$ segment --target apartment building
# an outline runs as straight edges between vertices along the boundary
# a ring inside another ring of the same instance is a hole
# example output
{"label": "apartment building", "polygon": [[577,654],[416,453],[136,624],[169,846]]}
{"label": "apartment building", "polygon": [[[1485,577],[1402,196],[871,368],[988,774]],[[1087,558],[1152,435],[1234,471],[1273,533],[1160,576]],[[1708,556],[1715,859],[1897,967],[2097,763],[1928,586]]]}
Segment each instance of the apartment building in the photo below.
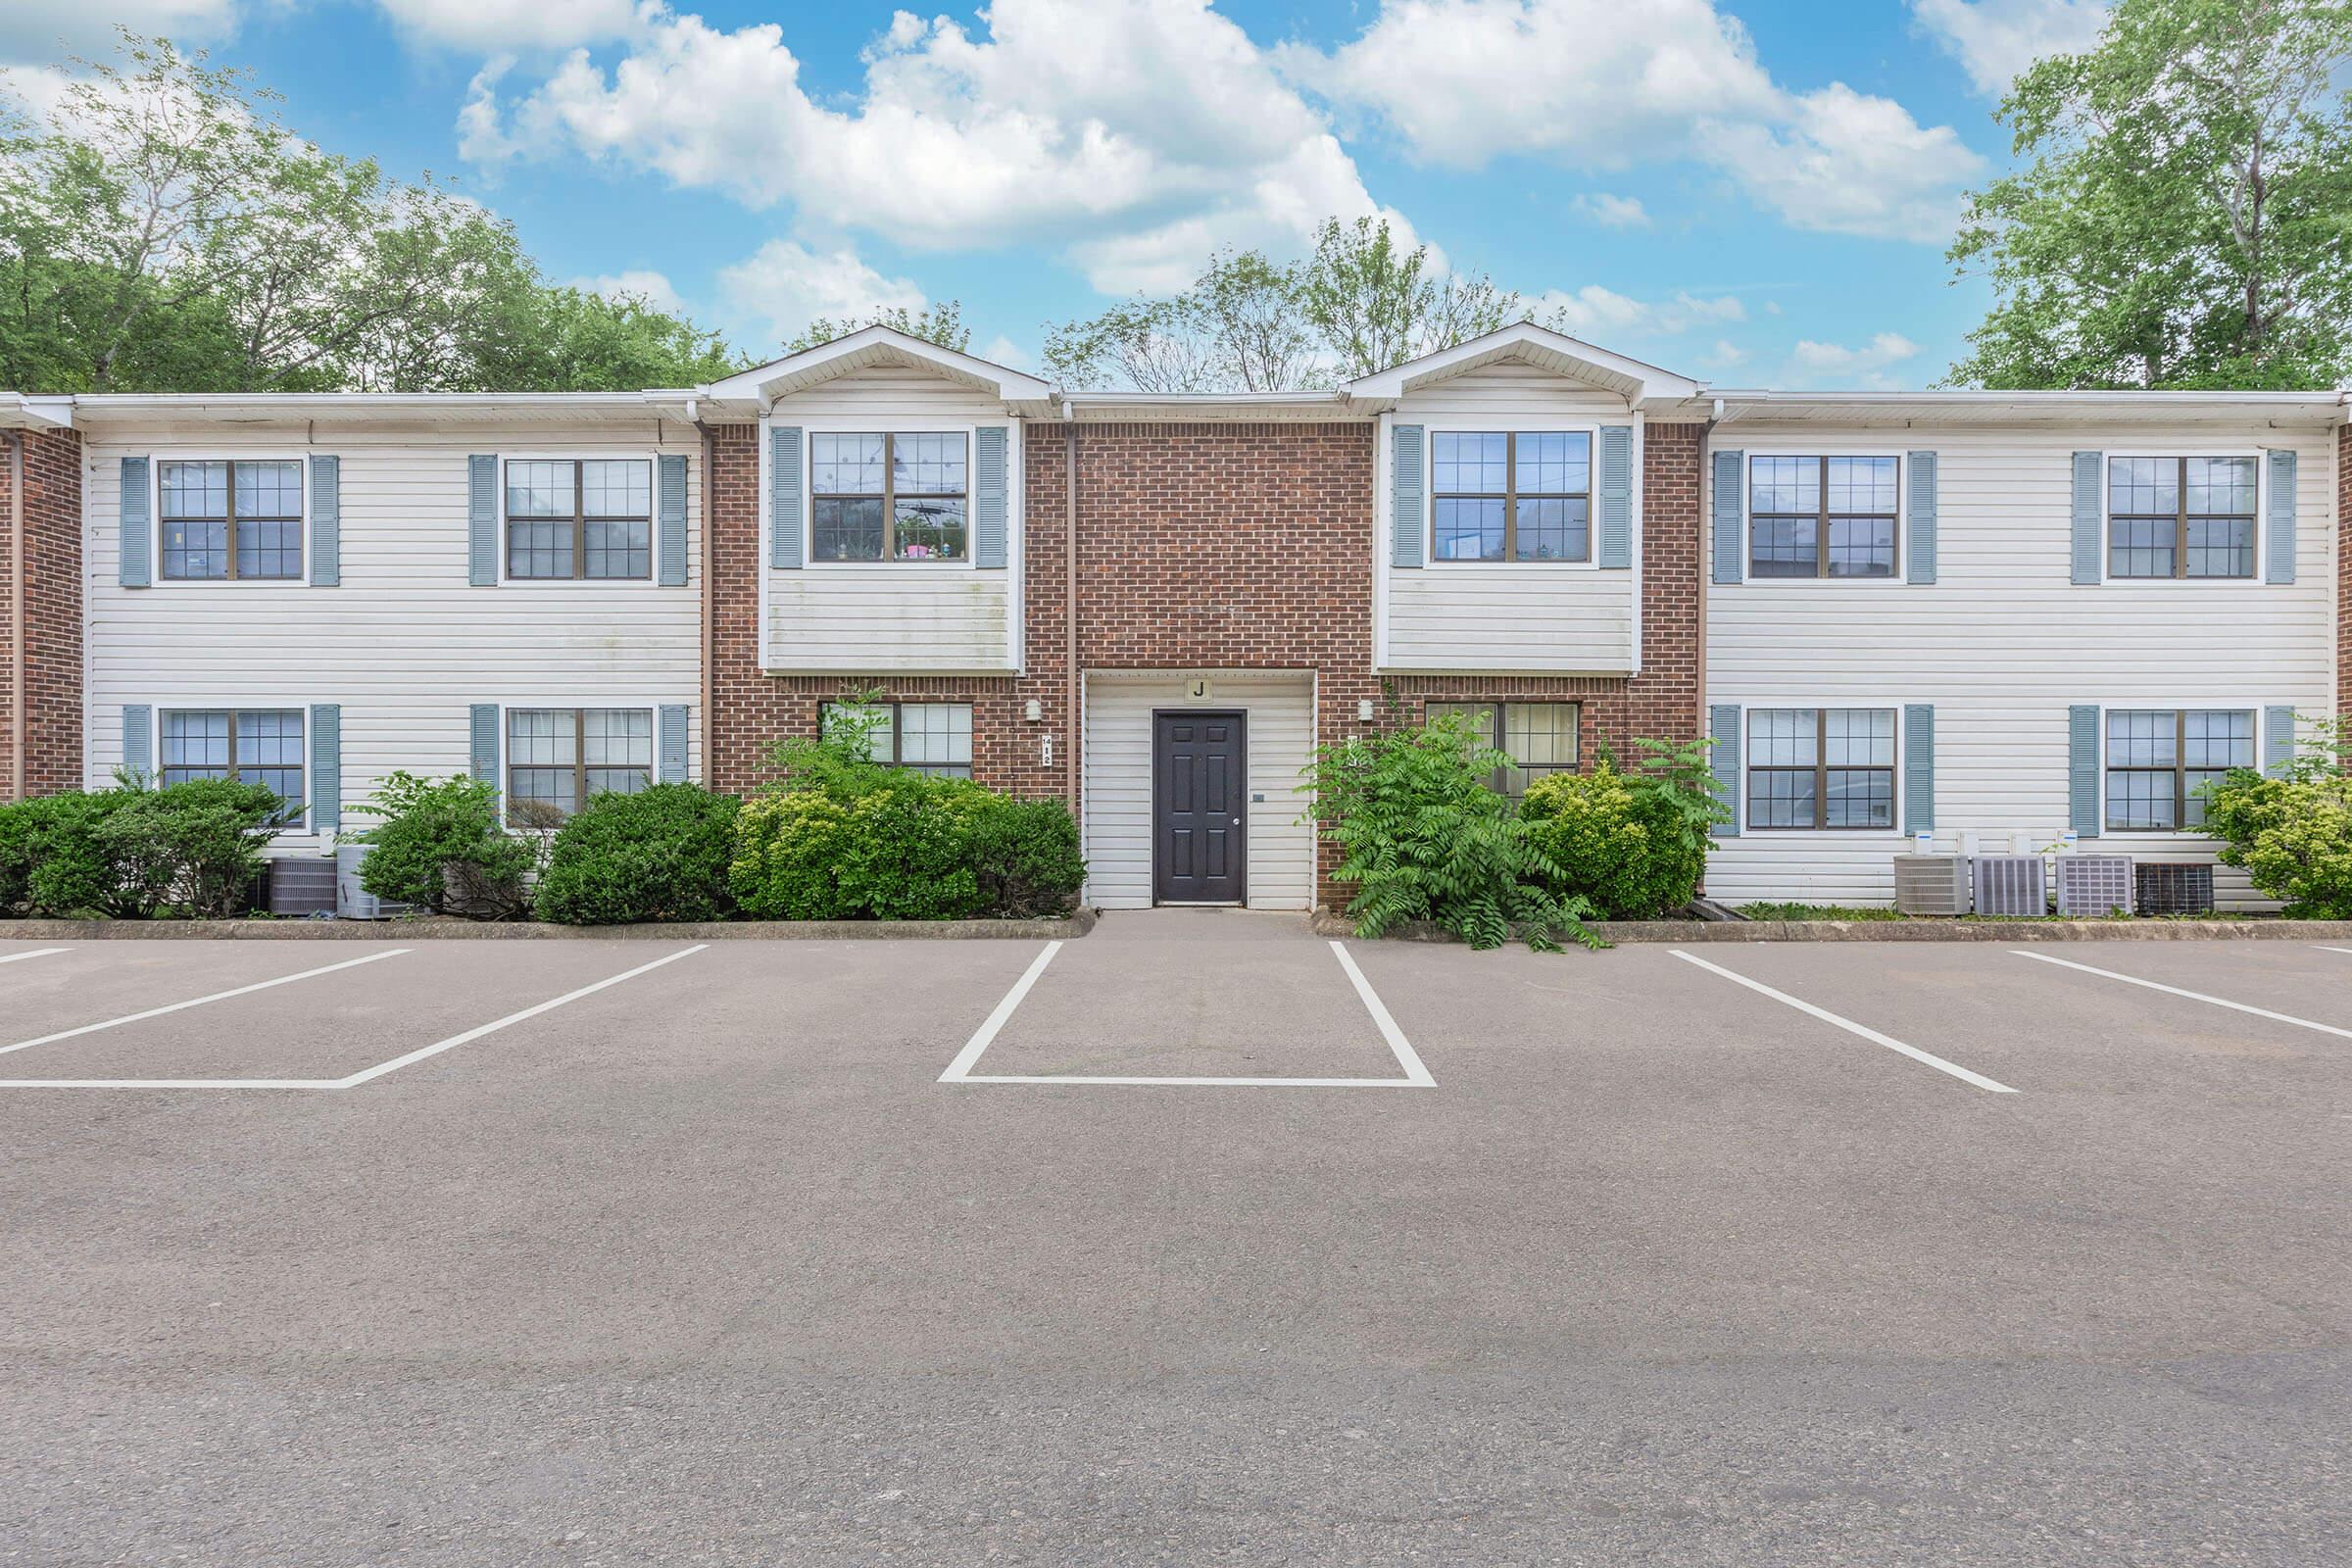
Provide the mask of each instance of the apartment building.
{"label": "apartment building", "polygon": [[1720,389],[1524,324],[1325,392],[1198,396],[1078,392],[877,327],[701,388],[637,394],[0,398],[9,450],[0,734],[11,793],[229,770],[265,777],[303,808],[274,853],[314,857],[365,823],[353,810],[390,770],[475,772],[541,812],[665,777],[752,787],[778,737],[815,732],[828,703],[880,704],[889,760],[1074,803],[1101,906],[1230,902],[1291,909],[1332,897],[1300,779],[1315,745],[1446,705],[1467,709],[1513,759],[1498,789],[1653,738],[1712,737],[1721,789],[1738,809],[1708,875],[1718,897],[1887,902],[1893,855],[1917,842],[2096,840],[2147,857],[2211,861],[2192,792],[2205,773],[2285,756],[2299,721],[2338,711],[2343,406],[2337,394],[1784,393]]}

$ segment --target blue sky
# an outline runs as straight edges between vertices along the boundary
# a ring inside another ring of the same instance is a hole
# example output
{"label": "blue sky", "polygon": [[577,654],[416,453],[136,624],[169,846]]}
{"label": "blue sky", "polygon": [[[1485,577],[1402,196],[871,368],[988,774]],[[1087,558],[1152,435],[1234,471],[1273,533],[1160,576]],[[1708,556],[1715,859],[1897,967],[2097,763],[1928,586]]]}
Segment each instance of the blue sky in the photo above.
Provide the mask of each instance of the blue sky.
{"label": "blue sky", "polygon": [[412,176],[429,169],[512,220],[553,276],[648,289],[764,352],[813,315],[959,298],[978,351],[1032,364],[1046,323],[1091,314],[1121,294],[1181,284],[1221,244],[1293,254],[1322,215],[1387,214],[1462,270],[1489,272],[1590,340],[1726,385],[1924,385],[1944,373],[1985,298],[1942,260],[1962,191],[2007,164],[2008,140],[1990,113],[2008,76],[2036,54],[2095,35],[2100,0],[1023,0],[910,13],[883,4],[629,0],[11,0],[0,17],[0,51],[31,98],[71,53],[103,50],[114,22],[207,47],[283,92],[287,123],[320,144]]}

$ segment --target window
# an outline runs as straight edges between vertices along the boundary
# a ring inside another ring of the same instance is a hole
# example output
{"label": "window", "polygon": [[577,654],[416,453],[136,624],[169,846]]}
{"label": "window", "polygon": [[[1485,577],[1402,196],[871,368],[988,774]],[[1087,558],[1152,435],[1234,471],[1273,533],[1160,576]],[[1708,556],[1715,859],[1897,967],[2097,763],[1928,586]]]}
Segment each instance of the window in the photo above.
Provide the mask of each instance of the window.
{"label": "window", "polygon": [[1892,709],[1757,709],[1748,711],[1747,822],[1754,829],[1891,829],[1894,823],[1895,716]]}
{"label": "window", "polygon": [[651,463],[642,459],[593,460],[512,460],[506,463],[507,572],[514,579],[651,579]]}
{"label": "window", "polygon": [[2108,468],[2108,574],[2116,578],[2251,578],[2254,572],[2257,481],[2254,458],[2111,458]]}
{"label": "window", "polygon": [[281,580],[301,577],[303,503],[301,465],[296,461],[165,461],[158,465],[163,574],[167,580]]}
{"label": "window", "polygon": [[161,715],[161,784],[170,785],[196,779],[236,779],[269,787],[286,806],[276,825],[298,828],[306,812],[305,719],[301,710],[166,710]]}
{"label": "window", "polygon": [[822,562],[960,562],[967,559],[966,438],[963,433],[816,434],[810,436],[813,561]]}
{"label": "window", "polygon": [[1434,559],[1443,562],[1582,562],[1591,559],[1591,435],[1587,432],[1439,432],[1432,435]]}
{"label": "window", "polygon": [[524,826],[542,825],[543,819],[568,816],[588,798],[601,792],[639,793],[653,783],[654,730],[652,710],[643,709],[519,709],[507,711],[509,819]]}
{"label": "window", "polygon": [[1761,578],[1891,578],[1895,573],[1898,460],[1892,457],[1759,456],[1749,459],[1749,574]]}
{"label": "window", "polygon": [[844,718],[857,713],[872,714],[875,726],[869,735],[872,760],[928,774],[969,779],[972,775],[972,710],[969,704],[878,703],[866,705],[824,704],[819,720],[829,733],[838,732]]}
{"label": "window", "polygon": [[1544,773],[1576,770],[1580,764],[1578,705],[1547,703],[1427,703],[1426,716],[1451,712],[1469,714],[1481,739],[1495,746],[1511,760],[1510,765],[1495,772],[1489,781],[1494,789],[1513,798],[1523,797],[1532,778]]}
{"label": "window", "polygon": [[2106,827],[2115,831],[2167,830],[2203,824],[2206,803],[2194,793],[2201,784],[2221,778],[2230,768],[2255,766],[2255,718],[2252,710],[2109,710],[2106,715]]}

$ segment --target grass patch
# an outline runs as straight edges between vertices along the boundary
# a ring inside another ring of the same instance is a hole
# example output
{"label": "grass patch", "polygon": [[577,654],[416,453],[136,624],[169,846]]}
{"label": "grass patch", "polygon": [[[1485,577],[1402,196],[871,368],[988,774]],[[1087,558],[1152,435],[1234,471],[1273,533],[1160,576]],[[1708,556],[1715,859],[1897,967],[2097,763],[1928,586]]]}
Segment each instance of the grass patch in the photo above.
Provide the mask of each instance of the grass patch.
{"label": "grass patch", "polygon": [[1738,912],[1751,920],[1772,921],[1884,921],[1907,918],[1894,908],[1847,906],[1788,902],[1760,902],[1738,906]]}

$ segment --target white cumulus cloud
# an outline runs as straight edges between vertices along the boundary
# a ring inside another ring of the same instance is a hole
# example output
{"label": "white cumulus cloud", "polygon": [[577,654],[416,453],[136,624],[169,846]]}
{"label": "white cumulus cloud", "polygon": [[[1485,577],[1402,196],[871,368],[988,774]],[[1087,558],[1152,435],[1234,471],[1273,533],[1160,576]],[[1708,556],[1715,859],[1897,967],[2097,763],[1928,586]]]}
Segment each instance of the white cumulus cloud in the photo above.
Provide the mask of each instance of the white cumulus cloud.
{"label": "white cumulus cloud", "polygon": [[1549,290],[1533,303],[1534,318],[1580,338],[1604,341],[1610,338],[1674,336],[1710,324],[1745,320],[1746,312],[1739,297],[1728,295],[1706,298],[1683,292],[1664,300],[1643,301],[1592,283],[1575,291]]}
{"label": "white cumulus cloud", "polygon": [[886,277],[846,246],[818,252],[791,239],[769,239],[753,255],[720,270],[719,282],[731,318],[748,324],[743,338],[752,344],[788,341],[815,318],[856,321],[894,308],[920,312],[928,302],[923,289],[911,279]]}
{"label": "white cumulus cloud", "polygon": [[453,48],[488,51],[560,48],[621,37],[631,30],[637,18],[637,0],[376,0],[381,9],[410,38]]}
{"label": "white cumulus cloud", "polygon": [[682,314],[686,309],[685,301],[666,274],[657,270],[633,269],[616,272],[569,279],[569,287],[610,299],[638,298],[658,310],[672,314]]}
{"label": "white cumulus cloud", "polygon": [[2107,0],[1912,0],[1911,8],[1916,24],[1961,64],[1977,90],[1991,97],[2005,93],[2015,76],[2039,58],[2054,54],[2082,52],[2096,43],[2107,18]]}
{"label": "white cumulus cloud", "polygon": [[1873,390],[1900,385],[1901,378],[1891,372],[1893,368],[1917,357],[1920,346],[1894,331],[1880,331],[1858,348],[1807,339],[1795,343],[1784,380],[1790,386],[1803,387],[1858,383]]}
{"label": "white cumulus cloud", "polygon": [[245,7],[239,0],[8,0],[0,6],[0,60],[61,62],[68,52],[110,49],[120,25],[145,35],[166,35],[184,43],[198,43],[232,32]]}
{"label": "white cumulus cloud", "polygon": [[1614,228],[1650,227],[1651,218],[1642,201],[1634,197],[1605,192],[1579,193],[1570,203],[1571,210],[1599,226]]}

